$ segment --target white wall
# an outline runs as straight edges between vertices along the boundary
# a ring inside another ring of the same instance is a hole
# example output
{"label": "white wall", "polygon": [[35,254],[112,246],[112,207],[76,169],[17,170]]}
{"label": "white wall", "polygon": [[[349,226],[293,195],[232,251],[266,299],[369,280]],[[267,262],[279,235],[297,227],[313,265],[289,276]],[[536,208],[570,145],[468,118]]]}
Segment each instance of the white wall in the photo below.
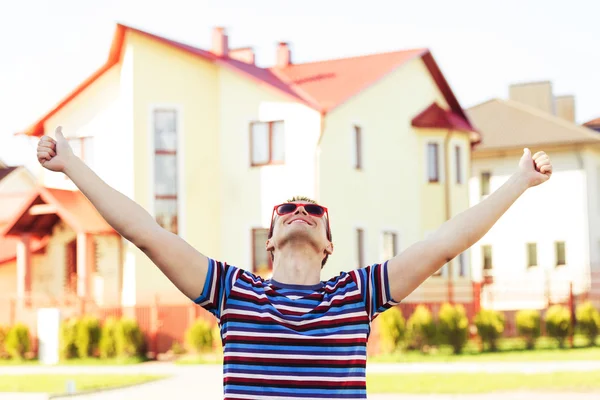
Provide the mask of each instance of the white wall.
{"label": "white wall", "polygon": [[600,149],[589,148],[582,152],[582,157],[584,161],[587,176],[588,198],[590,241],[589,247],[590,249],[590,261],[592,270],[600,271]]}
{"label": "white wall", "polygon": [[[294,102],[285,100],[278,93],[258,86],[253,82],[233,72],[224,69],[219,72],[220,82],[220,117],[219,126],[221,141],[221,179],[222,201],[221,250],[219,255],[210,256],[222,258],[229,263],[251,271],[252,267],[252,228],[269,228],[273,206],[282,202],[295,195],[315,197],[315,151],[320,131],[320,114],[314,110]],[[250,121],[283,120],[285,133],[285,164],[251,167]]]}

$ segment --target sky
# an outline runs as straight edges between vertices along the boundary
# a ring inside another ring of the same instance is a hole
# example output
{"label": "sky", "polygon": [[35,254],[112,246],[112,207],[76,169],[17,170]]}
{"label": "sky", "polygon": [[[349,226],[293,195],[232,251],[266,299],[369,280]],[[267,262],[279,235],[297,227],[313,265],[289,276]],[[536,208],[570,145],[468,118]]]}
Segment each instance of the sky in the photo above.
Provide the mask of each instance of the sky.
{"label": "sky", "polygon": [[493,98],[507,98],[509,85],[532,81],[551,81],[555,95],[575,95],[576,121],[582,123],[600,116],[600,52],[597,47],[600,40],[600,0],[506,0],[500,1],[448,0],[301,0],[168,0],[20,0],[0,2],[0,159],[11,165],[35,163],[35,145],[13,135],[29,126],[95,70],[106,60],[116,22],[122,23],[203,48],[210,48],[211,31],[214,26],[226,26],[231,47],[254,46],[258,66],[269,66],[274,63],[276,43],[284,40],[291,44],[293,62],[303,62],[423,47],[429,48],[464,109]]}

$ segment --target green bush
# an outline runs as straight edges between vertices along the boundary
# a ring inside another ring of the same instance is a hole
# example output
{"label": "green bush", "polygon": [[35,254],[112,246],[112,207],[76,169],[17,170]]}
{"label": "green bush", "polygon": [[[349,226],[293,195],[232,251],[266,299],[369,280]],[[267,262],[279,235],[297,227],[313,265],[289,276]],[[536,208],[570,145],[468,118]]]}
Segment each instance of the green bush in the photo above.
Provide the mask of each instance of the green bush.
{"label": "green bush", "polygon": [[497,341],[501,336],[504,331],[505,321],[504,314],[500,312],[492,310],[486,310],[482,309],[477,314],[474,319],[478,334],[484,344],[486,344],[491,351],[497,351]]}
{"label": "green bush", "polygon": [[111,358],[116,357],[117,353],[116,348],[116,329],[118,322],[116,318],[112,317],[108,317],[102,325],[100,336],[99,345],[99,352],[101,358]]}
{"label": "green bush", "polygon": [[577,326],[581,334],[585,335],[587,337],[589,346],[593,346],[600,331],[600,313],[594,307],[591,302],[588,301],[579,305],[576,310],[576,314]]}
{"label": "green bush", "polygon": [[78,321],[76,328],[75,346],[77,350],[77,353],[80,358],[84,358],[97,355],[100,336],[100,322],[96,317],[87,316]]}
{"label": "green bush", "polygon": [[16,324],[11,328],[10,328],[6,336],[5,343],[4,342],[5,349],[11,358],[16,359],[23,359],[26,353],[30,352],[31,344],[29,332],[29,328],[23,324]]}
{"label": "green bush", "polygon": [[405,320],[400,309],[397,307],[392,307],[379,315],[379,322],[381,342],[384,351],[389,351],[393,352],[401,349],[403,340],[405,336],[406,327]]}
{"label": "green bush", "polygon": [[188,329],[186,332],[185,339],[186,344],[191,351],[198,354],[212,351],[213,345],[213,330],[211,325],[206,321],[202,319],[197,319]]}
{"label": "green bush", "polygon": [[540,315],[539,311],[535,310],[521,310],[517,312],[516,317],[517,332],[526,339],[526,345],[527,349],[534,349],[536,339],[539,337],[541,332]]}
{"label": "green bush", "polygon": [[409,344],[409,348],[425,351],[426,347],[432,346],[435,342],[436,336],[436,325],[432,314],[428,308],[419,304],[407,322],[407,335]]}
{"label": "green bush", "polygon": [[8,358],[8,353],[6,352],[5,345],[5,341],[8,331],[8,327],[0,326],[0,359],[4,359]]}
{"label": "green bush", "polygon": [[115,344],[117,356],[122,357],[131,357],[144,355],[144,338],[142,333],[136,320],[129,318],[123,318],[116,324],[115,335]]}
{"label": "green bush", "polygon": [[439,320],[439,334],[440,332],[442,342],[452,346],[454,354],[460,354],[467,342],[468,338],[468,334],[469,324],[464,307],[459,304],[453,306],[447,303],[444,303],[441,308],[438,316]]}
{"label": "green bush", "polygon": [[564,347],[564,343],[571,330],[571,317],[569,309],[566,307],[558,304],[552,306],[547,310],[545,318],[546,329],[548,336],[555,338],[558,342],[560,348]]}
{"label": "green bush", "polygon": [[66,359],[76,358],[78,355],[76,343],[78,330],[79,320],[73,317],[66,320],[61,324],[60,341],[60,354],[61,358]]}

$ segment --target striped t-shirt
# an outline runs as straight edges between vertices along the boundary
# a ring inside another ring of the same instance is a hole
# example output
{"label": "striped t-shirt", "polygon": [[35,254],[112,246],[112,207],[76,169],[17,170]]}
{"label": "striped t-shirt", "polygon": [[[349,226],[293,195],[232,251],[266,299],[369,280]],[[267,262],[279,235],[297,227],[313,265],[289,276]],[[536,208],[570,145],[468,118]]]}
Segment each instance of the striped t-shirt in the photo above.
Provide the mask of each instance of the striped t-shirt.
{"label": "striped t-shirt", "polygon": [[224,355],[224,395],[226,400],[249,399],[303,399],[366,399],[366,371],[367,341],[370,331],[370,322],[379,314],[397,303],[391,297],[388,284],[387,263],[374,265],[341,273],[328,281],[313,285],[286,285],[270,279],[266,280],[236,267],[210,259],[206,281],[202,294],[194,301],[217,317],[220,326]]}

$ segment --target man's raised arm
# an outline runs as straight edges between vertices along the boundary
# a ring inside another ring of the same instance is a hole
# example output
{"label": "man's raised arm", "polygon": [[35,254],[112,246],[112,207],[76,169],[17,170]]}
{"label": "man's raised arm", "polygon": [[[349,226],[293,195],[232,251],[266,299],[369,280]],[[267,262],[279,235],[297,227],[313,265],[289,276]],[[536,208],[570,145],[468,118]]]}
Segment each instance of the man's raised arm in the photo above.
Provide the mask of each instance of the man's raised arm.
{"label": "man's raised arm", "polygon": [[396,301],[401,301],[446,263],[466,250],[482,238],[519,197],[529,188],[540,184],[548,180],[552,173],[552,166],[548,156],[543,152],[538,152],[532,157],[529,149],[524,149],[524,153],[520,161],[518,170],[506,183],[478,204],[466,210],[445,222],[439,228],[431,237],[416,243],[388,262],[388,276],[391,296]]}
{"label": "man's raised arm", "polygon": [[42,166],[52,171],[65,173],[89,200],[107,222],[111,226],[121,235],[143,251],[181,292],[191,299],[197,298],[202,292],[208,268],[208,259],[178,236],[160,227],[151,215],[139,205],[107,184],[100,178],[80,159],[73,154],[69,144],[62,134],[60,126],[56,130],[56,140],[46,136],[42,137],[37,147],[37,157]]}

